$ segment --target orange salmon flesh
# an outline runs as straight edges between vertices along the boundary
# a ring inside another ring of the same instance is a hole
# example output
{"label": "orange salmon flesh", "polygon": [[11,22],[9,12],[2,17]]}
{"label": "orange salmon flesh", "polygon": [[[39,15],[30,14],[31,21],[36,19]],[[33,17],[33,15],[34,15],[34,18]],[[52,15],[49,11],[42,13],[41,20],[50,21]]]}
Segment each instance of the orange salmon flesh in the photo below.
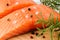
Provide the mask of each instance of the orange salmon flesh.
{"label": "orange salmon flesh", "polygon": [[1,1],[0,2],[0,18],[1,18],[14,11],[18,9],[20,9],[24,7],[28,7],[29,6],[37,4],[31,0],[3,0]]}
{"label": "orange salmon flesh", "polygon": [[[1,19],[0,20],[0,40],[5,40],[16,35],[28,32],[29,31],[38,27],[41,28],[42,28],[42,25],[40,24],[35,25],[36,21],[38,20],[37,15],[39,18],[40,19],[41,19],[43,15],[44,20],[46,20],[47,21],[51,13],[53,13],[54,17],[54,20],[56,20],[57,16],[59,21],[60,21],[60,15],[56,12],[50,8],[42,4],[39,5],[35,5],[23,8],[15,11],[9,14]],[[42,16],[39,14],[42,13]]]}

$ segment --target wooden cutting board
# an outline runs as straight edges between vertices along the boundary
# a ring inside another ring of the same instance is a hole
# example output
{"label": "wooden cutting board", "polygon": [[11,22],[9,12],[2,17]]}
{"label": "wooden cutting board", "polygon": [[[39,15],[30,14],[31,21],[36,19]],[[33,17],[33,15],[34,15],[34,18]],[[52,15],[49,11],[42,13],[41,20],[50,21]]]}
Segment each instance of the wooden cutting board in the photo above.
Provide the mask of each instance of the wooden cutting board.
{"label": "wooden cutting board", "polygon": [[[21,35],[8,39],[11,40],[51,40],[50,37],[50,32],[49,31],[45,32],[43,35],[39,36],[36,36],[34,33],[34,35],[30,33],[28,33]],[[58,40],[57,37],[57,33],[55,32],[54,31],[53,36],[54,40]],[[33,36],[33,38],[30,37]],[[44,38],[42,37],[45,36]],[[37,30],[36,32],[38,32]]]}

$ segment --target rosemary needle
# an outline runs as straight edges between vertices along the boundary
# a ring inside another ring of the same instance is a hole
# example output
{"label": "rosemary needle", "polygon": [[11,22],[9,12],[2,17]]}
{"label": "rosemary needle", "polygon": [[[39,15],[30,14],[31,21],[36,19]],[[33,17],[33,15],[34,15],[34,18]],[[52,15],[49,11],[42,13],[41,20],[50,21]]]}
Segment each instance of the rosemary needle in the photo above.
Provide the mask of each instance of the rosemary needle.
{"label": "rosemary needle", "polygon": [[[58,21],[58,17],[56,17],[56,24],[54,21],[54,16],[52,12],[49,17],[47,23],[46,20],[42,19],[44,18],[38,19],[40,20],[35,23],[39,22],[38,23],[38,24],[41,23],[48,25],[48,28],[43,28],[41,33],[43,33],[43,34],[48,30],[50,30],[50,34],[51,40],[53,40],[53,34],[51,34],[55,31],[52,29],[59,28],[60,28],[60,22]],[[40,28],[37,28],[38,31],[41,31]],[[43,24],[42,28],[44,26]],[[39,36],[40,36],[40,35],[39,34]]]}
{"label": "rosemary needle", "polygon": [[42,4],[43,2],[43,4],[48,6],[55,10],[59,10],[57,11],[60,12],[60,0],[40,0]]}
{"label": "rosemary needle", "polygon": [[[58,21],[58,17],[56,17],[56,22],[54,24],[54,17],[53,13],[51,13],[48,19],[48,21],[45,21],[42,15],[42,13],[40,13],[40,16],[42,16],[42,18],[36,21],[38,22],[36,22],[37,24],[41,23],[45,24],[49,27],[47,28],[42,29],[42,34],[43,33],[47,32],[46,31],[46,30],[50,30],[50,34],[51,40],[53,40],[53,34],[52,34],[54,30],[52,29],[59,28],[60,28],[60,22]],[[57,10],[60,14],[60,0],[40,0],[41,4],[42,2],[43,4],[48,6],[55,10]],[[60,36],[60,34],[58,34],[58,40],[59,40]],[[39,31],[41,31],[38,27],[37,29]],[[39,18],[38,15],[37,18]],[[44,26],[43,24],[42,26]]]}

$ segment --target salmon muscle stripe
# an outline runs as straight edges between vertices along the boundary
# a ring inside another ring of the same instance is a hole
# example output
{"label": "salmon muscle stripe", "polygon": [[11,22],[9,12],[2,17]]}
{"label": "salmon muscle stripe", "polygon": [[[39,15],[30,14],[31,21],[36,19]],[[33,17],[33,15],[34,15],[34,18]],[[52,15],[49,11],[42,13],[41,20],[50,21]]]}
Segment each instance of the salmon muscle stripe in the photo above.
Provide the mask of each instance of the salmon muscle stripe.
{"label": "salmon muscle stripe", "polygon": [[11,12],[24,7],[30,6],[35,4],[36,3],[32,0],[1,0],[3,1],[0,0],[0,18],[1,18],[10,13],[11,13]]}
{"label": "salmon muscle stripe", "polygon": [[[18,10],[15,11],[4,17],[0,20],[0,40],[4,40],[12,37],[19,34],[25,33],[31,30],[36,28],[37,27],[42,28],[42,25],[41,24],[35,25],[36,21],[40,19],[37,18],[37,16],[40,18],[42,18],[43,15],[43,18],[46,20],[48,20],[48,18],[51,12],[52,13],[54,14],[54,18],[55,20],[58,16],[59,22],[60,20],[60,15],[59,14],[48,7],[42,4],[38,5],[36,5],[28,7]],[[42,15],[42,16],[40,14],[41,11]],[[39,25],[39,26],[38,27],[38,25]]]}

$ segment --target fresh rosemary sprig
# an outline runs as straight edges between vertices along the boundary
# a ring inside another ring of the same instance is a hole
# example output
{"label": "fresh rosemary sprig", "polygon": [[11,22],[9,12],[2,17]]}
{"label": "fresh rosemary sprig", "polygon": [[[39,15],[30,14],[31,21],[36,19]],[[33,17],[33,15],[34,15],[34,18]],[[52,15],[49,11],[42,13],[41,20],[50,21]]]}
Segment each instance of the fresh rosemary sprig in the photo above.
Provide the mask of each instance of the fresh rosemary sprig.
{"label": "fresh rosemary sprig", "polygon": [[[50,30],[50,34],[51,40],[53,40],[53,36],[52,33],[53,33],[55,28],[60,28],[60,22],[58,21],[58,17],[56,17],[56,22],[54,22],[54,17],[53,13],[50,13],[50,17],[49,15],[48,21],[44,20],[43,15],[41,19],[40,19],[36,22],[37,24],[41,23],[46,24],[48,28],[43,28],[41,33],[44,33],[48,30]],[[38,28],[37,30],[39,31],[41,29]],[[42,27],[44,26],[43,24]],[[42,15],[41,13],[40,15]]]}
{"label": "fresh rosemary sprig", "polygon": [[52,36],[53,30],[53,28],[51,28],[55,26],[51,25],[50,28],[51,26],[50,30],[50,34],[51,40],[53,40],[53,34]]}
{"label": "fresh rosemary sprig", "polygon": [[45,5],[46,5],[54,9],[54,10],[58,10],[56,11],[60,12],[60,0],[40,0],[42,4],[43,3]]}

